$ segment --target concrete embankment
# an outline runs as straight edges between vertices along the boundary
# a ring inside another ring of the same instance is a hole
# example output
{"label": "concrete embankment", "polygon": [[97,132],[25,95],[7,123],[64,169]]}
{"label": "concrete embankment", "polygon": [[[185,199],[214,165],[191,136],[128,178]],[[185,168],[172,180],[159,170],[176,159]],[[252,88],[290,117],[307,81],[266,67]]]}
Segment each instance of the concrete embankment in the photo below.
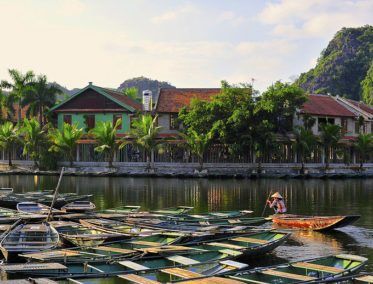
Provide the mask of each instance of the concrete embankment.
{"label": "concrete embankment", "polygon": [[[368,164],[364,165],[364,171],[361,172],[358,165],[331,164],[329,170],[325,170],[325,166],[321,164],[307,164],[305,174],[299,174],[300,164],[262,164],[262,173],[258,173],[258,169],[257,164],[208,164],[204,164],[204,170],[200,171],[196,170],[199,165],[194,163],[154,163],[151,169],[147,169],[145,163],[114,163],[114,167],[109,168],[107,163],[99,163],[77,162],[71,168],[68,163],[63,162],[58,165],[65,168],[65,176],[74,176],[123,177],[127,176],[138,177],[168,177],[191,178],[197,177],[202,178],[373,178],[373,164]],[[7,167],[5,160],[0,165],[0,175],[58,175],[60,169],[55,171],[46,171],[33,169],[33,164],[28,161],[14,161],[14,167]]]}

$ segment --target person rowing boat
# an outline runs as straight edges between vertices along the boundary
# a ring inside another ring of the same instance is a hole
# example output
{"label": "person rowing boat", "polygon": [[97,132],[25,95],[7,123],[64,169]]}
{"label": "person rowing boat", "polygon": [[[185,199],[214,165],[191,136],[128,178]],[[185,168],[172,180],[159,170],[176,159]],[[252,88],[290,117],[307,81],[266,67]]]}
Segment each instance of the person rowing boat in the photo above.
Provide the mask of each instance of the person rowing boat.
{"label": "person rowing boat", "polygon": [[276,214],[285,214],[287,210],[287,209],[284,202],[282,196],[278,193],[280,192],[276,192],[270,197],[274,198],[273,202],[272,202],[269,200],[266,201],[269,203],[270,208],[274,208]]}

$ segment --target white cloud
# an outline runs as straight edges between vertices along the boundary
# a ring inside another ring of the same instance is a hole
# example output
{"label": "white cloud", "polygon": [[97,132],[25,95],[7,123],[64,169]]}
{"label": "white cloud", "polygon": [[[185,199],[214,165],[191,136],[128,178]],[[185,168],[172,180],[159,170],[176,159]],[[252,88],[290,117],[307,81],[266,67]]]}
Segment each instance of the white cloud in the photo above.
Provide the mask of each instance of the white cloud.
{"label": "white cloud", "polygon": [[247,21],[248,20],[243,17],[238,15],[232,11],[224,11],[218,18],[218,22],[222,22],[231,24],[233,26],[237,26],[246,23]]}
{"label": "white cloud", "polygon": [[81,14],[84,11],[85,7],[83,3],[81,1],[77,0],[60,0],[59,3],[60,7],[59,11],[62,15],[69,16],[73,16]]}
{"label": "white cloud", "polygon": [[358,0],[354,1],[348,0],[341,0],[337,1],[331,0],[283,0],[277,4],[267,3],[265,8],[258,16],[259,21],[265,24],[273,25],[272,34],[289,38],[295,38],[318,37],[329,38],[337,31],[343,27],[349,27],[360,26],[373,23],[373,19],[372,15],[373,9],[373,1],[367,0]]}
{"label": "white cloud", "polygon": [[175,11],[168,11],[158,16],[153,17],[151,20],[153,23],[158,24],[172,20],[174,20],[185,15],[195,12],[195,8],[189,4],[179,9],[173,10]]}

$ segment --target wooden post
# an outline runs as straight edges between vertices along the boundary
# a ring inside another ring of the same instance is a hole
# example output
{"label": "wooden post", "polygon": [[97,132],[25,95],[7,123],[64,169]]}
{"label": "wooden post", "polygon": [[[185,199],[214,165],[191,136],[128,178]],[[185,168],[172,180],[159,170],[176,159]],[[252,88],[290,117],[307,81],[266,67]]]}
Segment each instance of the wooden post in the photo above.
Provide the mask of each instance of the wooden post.
{"label": "wooden post", "polygon": [[56,187],[53,198],[51,203],[49,212],[47,217],[46,220],[48,223],[50,220],[52,211],[55,201],[57,194],[62,178],[64,170],[64,167],[62,167],[60,175],[57,186]]}

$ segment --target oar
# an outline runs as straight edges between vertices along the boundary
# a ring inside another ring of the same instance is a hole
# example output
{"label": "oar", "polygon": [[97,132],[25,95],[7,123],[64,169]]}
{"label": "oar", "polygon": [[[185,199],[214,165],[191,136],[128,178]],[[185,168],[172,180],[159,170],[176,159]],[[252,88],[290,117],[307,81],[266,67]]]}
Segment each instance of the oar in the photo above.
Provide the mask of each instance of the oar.
{"label": "oar", "polygon": [[266,201],[270,198],[272,191],[273,190],[271,190],[267,199],[266,200],[265,206],[262,212],[261,218],[262,217],[263,217],[264,214],[266,209],[267,205],[268,202]]}
{"label": "oar", "polygon": [[49,212],[47,217],[46,220],[48,222],[50,221],[51,215],[55,201],[57,194],[62,178],[64,170],[64,167],[62,167],[60,175],[57,186],[56,187],[53,198],[51,203]]}

